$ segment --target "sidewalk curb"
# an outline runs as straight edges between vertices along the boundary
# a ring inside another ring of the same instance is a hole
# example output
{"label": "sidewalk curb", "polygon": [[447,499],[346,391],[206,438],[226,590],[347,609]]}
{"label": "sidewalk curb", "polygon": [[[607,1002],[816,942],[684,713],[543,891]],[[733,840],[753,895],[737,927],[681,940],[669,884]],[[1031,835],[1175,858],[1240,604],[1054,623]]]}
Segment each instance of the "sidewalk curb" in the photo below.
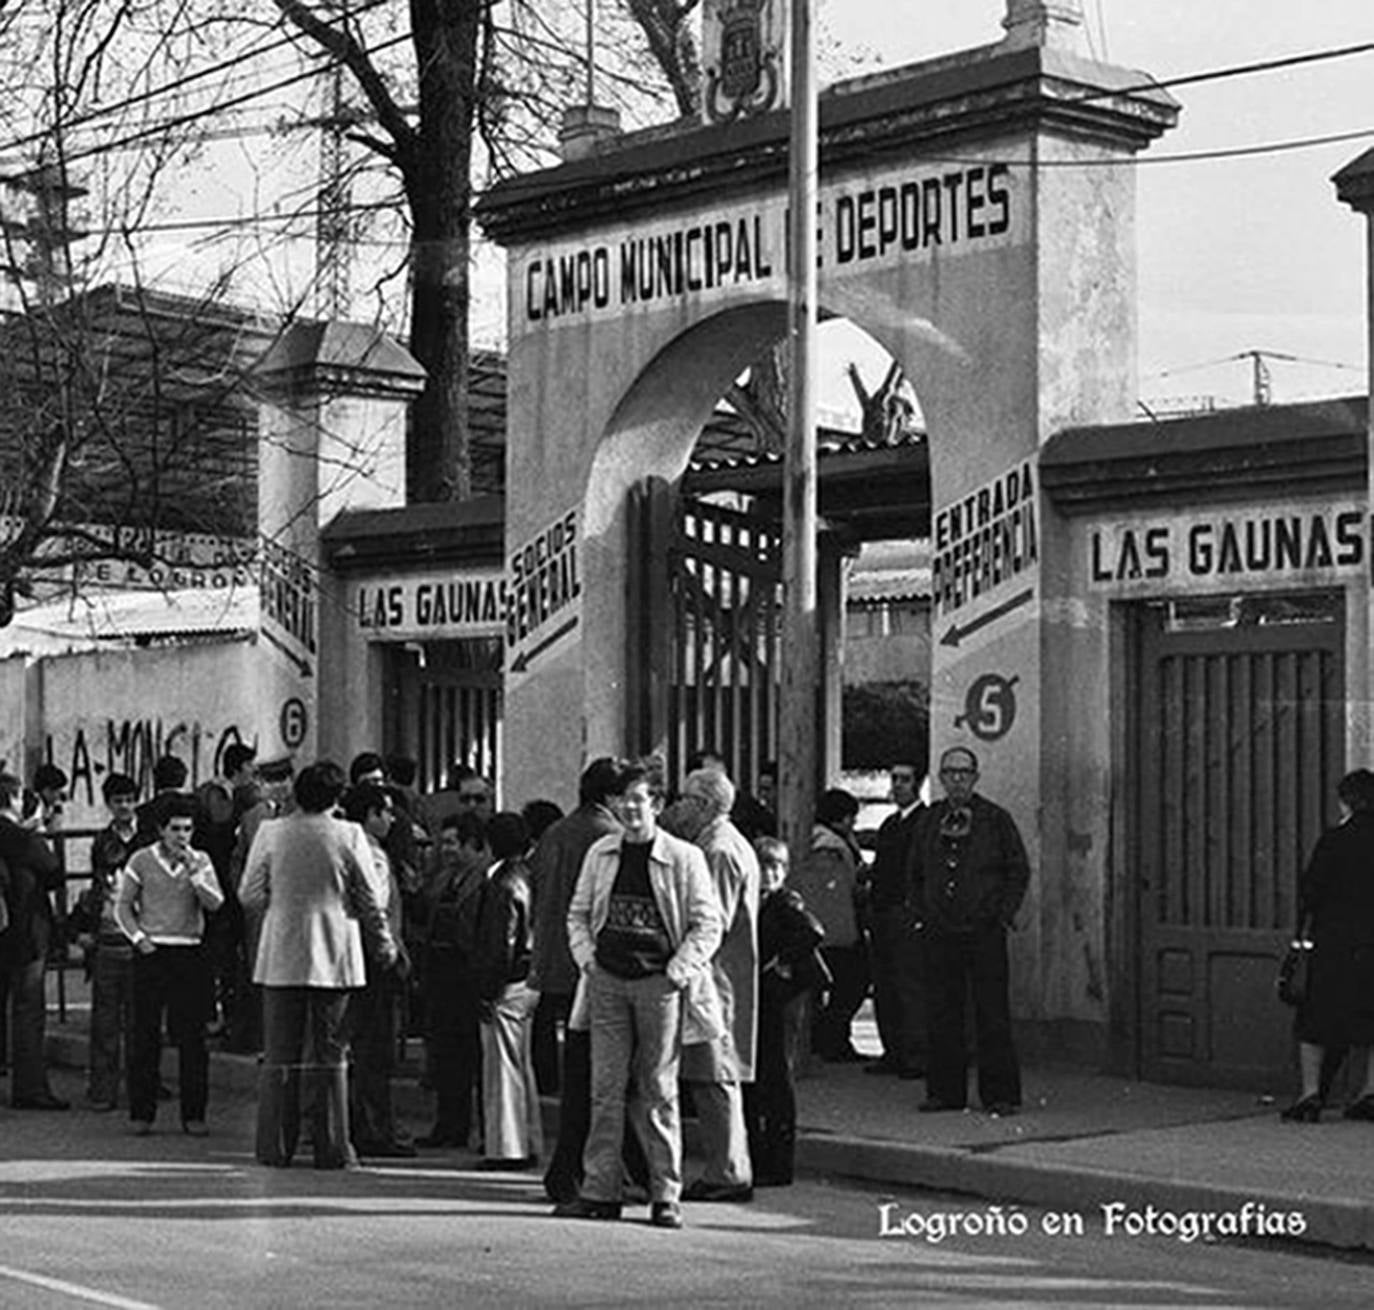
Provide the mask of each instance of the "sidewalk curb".
{"label": "sidewalk curb", "polygon": [[1300,1242],[1349,1249],[1374,1249],[1374,1203],[1307,1194],[1263,1195],[1236,1189],[1089,1169],[1069,1164],[1052,1165],[945,1147],[926,1147],[803,1131],[798,1137],[797,1160],[798,1168],[866,1181],[963,1194],[999,1202],[1021,1203],[1083,1215],[1086,1223],[1101,1226],[1101,1207],[1117,1201],[1133,1212],[1149,1206],[1168,1214],[1237,1212],[1247,1203],[1264,1205],[1269,1212],[1300,1211],[1306,1223]]}
{"label": "sidewalk curb", "polygon": [[[1087,1226],[1103,1231],[1102,1207],[1116,1201],[1132,1211],[1154,1210],[1176,1216],[1188,1213],[1221,1214],[1260,1204],[1269,1212],[1300,1211],[1307,1225],[1298,1242],[1343,1249],[1374,1250],[1374,1202],[1309,1193],[1255,1192],[1188,1181],[1088,1168],[1072,1163],[1048,1163],[1012,1158],[1013,1145],[994,1150],[922,1145],[837,1134],[800,1127],[796,1158],[798,1170],[905,1188],[915,1188],[974,1197],[1005,1206],[1023,1204],[1080,1215]],[[211,1051],[211,1088],[224,1092],[252,1094],[258,1086],[259,1067],[256,1056]],[[396,1114],[413,1125],[426,1127],[433,1112],[433,1097],[412,1079],[400,1078],[392,1083]],[[48,1032],[47,1055],[54,1066],[81,1069],[87,1064],[88,1041],[83,1033]],[[557,1098],[541,1098],[546,1144],[551,1148],[558,1129]],[[698,1155],[698,1126],[693,1119],[682,1122],[684,1155]]]}

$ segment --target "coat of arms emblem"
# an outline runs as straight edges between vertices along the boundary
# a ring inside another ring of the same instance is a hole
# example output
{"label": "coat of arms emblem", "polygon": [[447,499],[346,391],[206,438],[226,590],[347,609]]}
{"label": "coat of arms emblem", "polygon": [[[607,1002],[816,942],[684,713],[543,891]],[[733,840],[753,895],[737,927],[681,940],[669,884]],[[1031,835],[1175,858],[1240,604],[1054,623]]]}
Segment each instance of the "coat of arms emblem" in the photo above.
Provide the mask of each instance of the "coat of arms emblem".
{"label": "coat of arms emblem", "polygon": [[717,64],[709,70],[705,94],[707,116],[714,122],[730,122],[743,116],[765,112],[777,103],[779,89],[778,52],[764,47],[763,12],[766,0],[738,0],[720,11],[720,39]]}

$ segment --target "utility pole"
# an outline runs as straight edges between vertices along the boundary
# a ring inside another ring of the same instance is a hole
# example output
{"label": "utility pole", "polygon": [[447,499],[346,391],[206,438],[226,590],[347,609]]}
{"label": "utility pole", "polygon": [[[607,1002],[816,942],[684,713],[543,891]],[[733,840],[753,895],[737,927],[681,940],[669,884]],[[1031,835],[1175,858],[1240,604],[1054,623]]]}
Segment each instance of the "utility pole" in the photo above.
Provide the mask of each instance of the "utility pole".
{"label": "utility pole", "polygon": [[812,0],[791,0],[791,76],[792,98],[789,182],[788,338],[791,349],[789,423],[784,459],[783,538],[784,560],[783,649],[779,744],[779,814],[781,833],[798,859],[809,849],[817,783],[817,702],[818,672],[816,396],[818,124],[815,37],[812,22]]}

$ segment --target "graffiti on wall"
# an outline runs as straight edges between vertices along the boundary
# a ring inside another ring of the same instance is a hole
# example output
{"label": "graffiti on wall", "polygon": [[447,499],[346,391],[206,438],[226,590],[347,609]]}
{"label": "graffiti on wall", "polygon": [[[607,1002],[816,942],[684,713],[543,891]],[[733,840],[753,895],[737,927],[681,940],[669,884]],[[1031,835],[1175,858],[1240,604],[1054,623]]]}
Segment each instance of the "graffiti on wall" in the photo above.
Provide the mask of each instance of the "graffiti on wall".
{"label": "graffiti on wall", "polygon": [[141,719],[108,720],[77,724],[68,741],[49,733],[45,745],[47,759],[65,770],[74,804],[99,805],[102,780],[111,772],[127,773],[138,783],[140,795],[152,794],[152,769],[157,758],[174,754],[188,766],[190,787],[208,778],[222,775],[223,754],[231,744],[245,742],[256,746],[255,739],[245,735],[236,724],[215,725],[193,720],[166,720],[158,716]]}

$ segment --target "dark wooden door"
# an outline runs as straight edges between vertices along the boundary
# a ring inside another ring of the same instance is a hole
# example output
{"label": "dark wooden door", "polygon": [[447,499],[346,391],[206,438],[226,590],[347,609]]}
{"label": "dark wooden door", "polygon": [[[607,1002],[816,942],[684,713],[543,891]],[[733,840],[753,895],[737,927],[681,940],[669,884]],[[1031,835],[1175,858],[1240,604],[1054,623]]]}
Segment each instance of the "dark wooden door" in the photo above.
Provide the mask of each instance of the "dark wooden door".
{"label": "dark wooden door", "polygon": [[1297,878],[1321,830],[1335,818],[1334,788],[1344,764],[1343,607],[1338,594],[1316,593],[1301,596],[1243,597],[1145,607],[1141,625],[1136,751],[1141,1060],[1144,1077],[1164,1081],[1286,1090],[1292,1062],[1291,1013],[1275,1001],[1272,983],[1279,956],[1294,927]]}

